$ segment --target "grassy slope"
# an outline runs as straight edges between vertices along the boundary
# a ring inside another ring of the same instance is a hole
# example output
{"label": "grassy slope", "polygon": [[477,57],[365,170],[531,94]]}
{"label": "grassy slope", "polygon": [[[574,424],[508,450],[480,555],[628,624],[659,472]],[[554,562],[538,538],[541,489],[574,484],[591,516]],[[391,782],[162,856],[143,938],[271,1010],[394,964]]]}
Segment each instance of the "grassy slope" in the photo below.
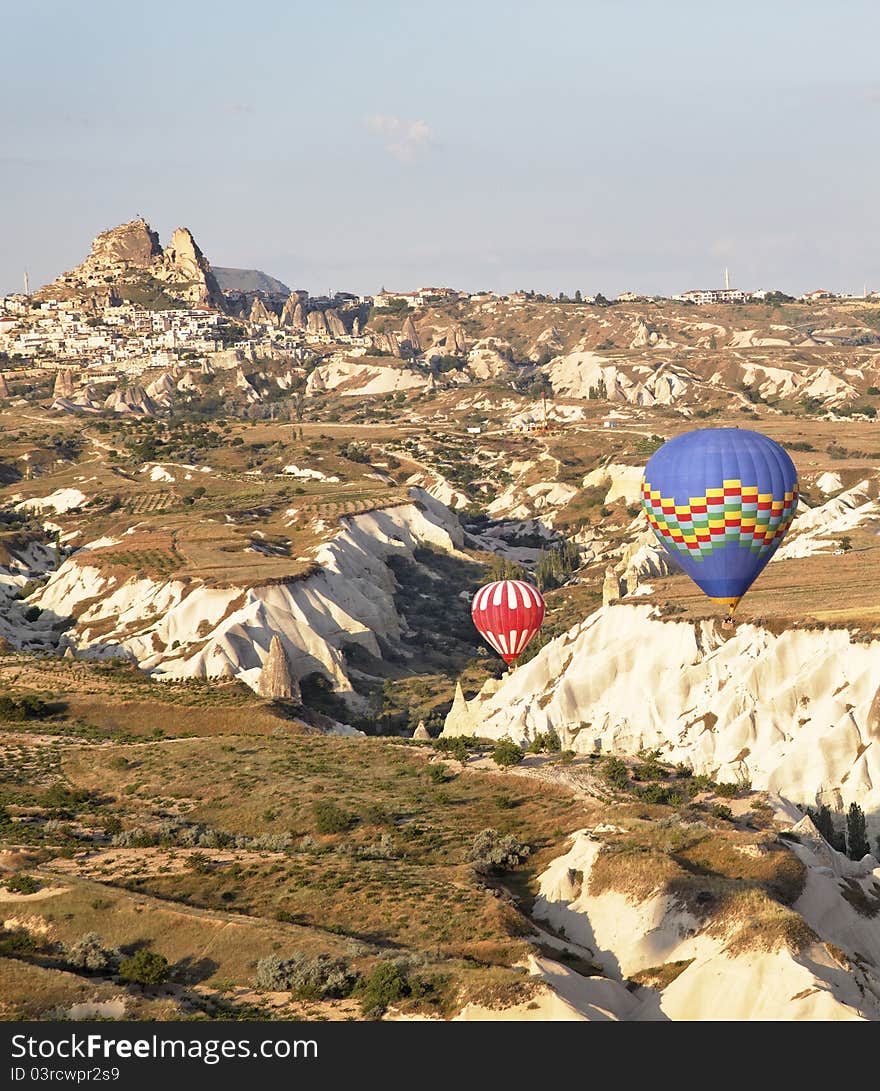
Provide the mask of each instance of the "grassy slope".
{"label": "grassy slope", "polygon": [[[604,821],[624,831],[609,835],[591,881],[593,893],[612,888],[638,898],[664,890],[698,911],[710,929],[732,935],[734,944],[803,944],[811,938],[788,907],[800,891],[804,871],[776,838],[758,797],[742,791],[729,812],[714,814],[711,787],[689,786],[649,758],[638,780],[611,786],[594,760],[529,759],[548,772],[558,769],[590,786],[587,792],[544,779],[461,766],[451,758],[430,763],[432,748],[378,740],[235,736],[110,744],[22,737],[0,771],[4,801],[17,820],[4,834],[8,846],[27,828],[32,844],[0,858],[0,866],[36,875],[55,895],[11,903],[0,894],[0,911],[27,918],[54,942],[69,942],[95,929],[106,943],[129,951],[145,944],[166,955],[173,967],[172,986],[124,995],[160,1017],[244,998],[264,1004],[267,998],[248,992],[257,960],[271,953],[341,956],[363,973],[385,958],[408,956],[434,985],[427,995],[404,1006],[447,1015],[468,999],[500,1004],[523,999],[530,987],[512,967],[527,953],[528,914],[540,871],[565,849],[568,832]],[[51,955],[0,961],[7,1015],[38,1015],[75,999],[107,998],[108,985],[55,969]],[[162,831],[184,822],[239,836],[292,835],[286,849],[185,848],[174,834],[147,848],[111,848],[100,832],[114,823],[126,830]],[[466,860],[474,835],[489,825],[530,842],[533,856],[501,886],[479,879]],[[63,822],[45,793],[55,784],[89,793],[65,806]],[[651,783],[676,790],[680,797],[666,805],[632,797]],[[344,814],[343,828],[324,833],[318,807],[331,802]],[[350,1003],[330,1003],[322,1013],[338,1019],[352,1013]],[[293,1003],[275,1012],[285,1018],[310,1011],[309,1005]]]}

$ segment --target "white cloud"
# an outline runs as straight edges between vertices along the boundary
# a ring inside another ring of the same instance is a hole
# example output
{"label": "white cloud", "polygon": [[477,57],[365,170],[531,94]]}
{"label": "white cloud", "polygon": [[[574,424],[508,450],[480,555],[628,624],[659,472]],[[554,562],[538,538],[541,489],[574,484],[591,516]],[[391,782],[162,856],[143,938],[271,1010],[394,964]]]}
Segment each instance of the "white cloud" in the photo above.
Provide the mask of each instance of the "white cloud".
{"label": "white cloud", "polygon": [[423,120],[407,121],[393,115],[368,115],[362,121],[366,128],[380,137],[386,150],[402,163],[413,163],[423,149],[433,141],[432,131]]}

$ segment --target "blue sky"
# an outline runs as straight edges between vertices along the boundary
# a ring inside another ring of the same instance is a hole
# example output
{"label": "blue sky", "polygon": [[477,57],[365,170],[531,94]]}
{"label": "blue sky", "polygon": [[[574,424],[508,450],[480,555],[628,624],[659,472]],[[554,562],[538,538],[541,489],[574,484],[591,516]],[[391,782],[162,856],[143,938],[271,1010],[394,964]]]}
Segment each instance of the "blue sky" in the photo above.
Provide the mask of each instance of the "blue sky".
{"label": "blue sky", "polygon": [[864,283],[879,288],[880,65],[877,58],[880,6],[868,0],[743,0],[725,6],[704,0],[567,2],[321,2],[154,0],[149,4],[32,2],[3,8],[0,74],[0,292],[18,289],[25,265],[36,285],[79,262],[96,232],[142,213],[166,241],[174,226],[188,225],[213,264],[261,268],[297,288],[367,291],[433,284],[556,292],[672,291],[720,283],[725,264],[737,286],[860,291]]}

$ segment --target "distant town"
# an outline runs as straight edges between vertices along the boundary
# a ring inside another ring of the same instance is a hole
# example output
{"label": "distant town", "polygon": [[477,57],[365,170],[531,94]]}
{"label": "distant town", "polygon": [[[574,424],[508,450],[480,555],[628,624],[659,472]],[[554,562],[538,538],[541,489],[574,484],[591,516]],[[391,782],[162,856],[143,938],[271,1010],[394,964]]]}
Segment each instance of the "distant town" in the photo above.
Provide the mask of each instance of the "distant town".
{"label": "distant town", "polygon": [[381,291],[372,297],[343,292],[313,297],[305,290],[293,290],[289,295],[257,290],[248,292],[226,291],[228,313],[207,306],[181,306],[166,310],[117,300],[103,301],[46,297],[45,289],[38,298],[30,293],[14,293],[0,298],[0,367],[8,370],[26,367],[90,369],[93,382],[105,367],[108,377],[119,373],[137,375],[151,368],[167,368],[183,362],[194,367],[223,350],[243,351],[253,359],[267,351],[285,354],[302,361],[311,346],[344,345],[356,356],[383,346],[361,330],[370,311],[402,316],[431,306],[464,302],[474,304],[527,304],[531,302],[609,306],[617,304],[674,302],[690,305],[799,302],[807,304],[832,300],[880,301],[880,294],[867,292],[860,298],[819,288],[796,297],[774,290],[745,291],[729,287],[686,290],[670,297],[641,295],[628,290],[609,300],[600,293],[552,296],[523,290],[503,295],[488,291],[467,292],[448,287],[426,287],[413,291]]}

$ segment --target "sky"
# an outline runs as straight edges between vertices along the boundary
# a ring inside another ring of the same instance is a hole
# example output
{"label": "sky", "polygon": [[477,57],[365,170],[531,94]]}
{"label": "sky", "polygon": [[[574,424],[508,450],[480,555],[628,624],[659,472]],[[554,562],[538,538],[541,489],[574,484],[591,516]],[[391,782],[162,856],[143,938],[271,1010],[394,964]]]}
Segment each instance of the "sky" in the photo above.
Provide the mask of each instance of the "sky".
{"label": "sky", "polygon": [[665,293],[721,285],[726,265],[735,287],[849,291],[879,288],[880,66],[877,58],[880,6],[872,0],[742,0],[724,5],[701,0],[610,0],[393,2],[160,0],[147,4],[31,1],[3,7],[0,27],[0,294],[20,289],[25,267],[34,288],[80,262],[97,232],[142,214],[166,241],[175,226],[188,226],[212,264],[260,269],[312,294],[449,285],[462,289]]}

